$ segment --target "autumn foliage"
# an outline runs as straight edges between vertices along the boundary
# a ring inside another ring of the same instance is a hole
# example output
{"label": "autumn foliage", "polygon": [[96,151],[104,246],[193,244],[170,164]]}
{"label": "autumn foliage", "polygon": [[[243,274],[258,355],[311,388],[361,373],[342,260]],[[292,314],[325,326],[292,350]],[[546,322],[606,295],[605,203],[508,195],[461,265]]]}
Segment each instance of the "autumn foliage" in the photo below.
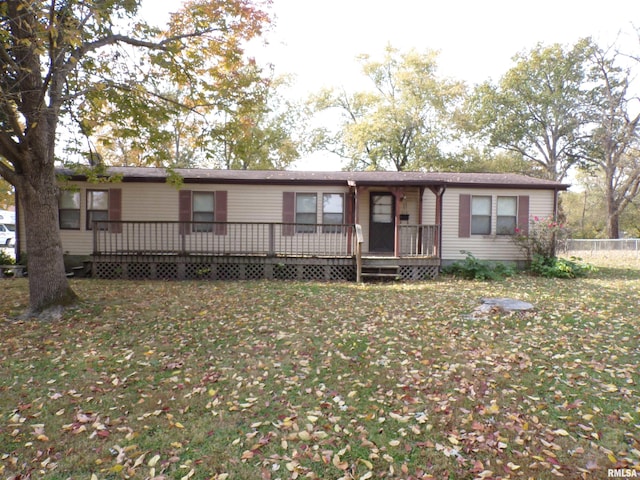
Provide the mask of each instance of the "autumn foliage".
{"label": "autumn foliage", "polygon": [[[604,269],[587,279],[561,280],[517,275],[504,282],[481,283],[449,278],[421,283],[358,285],[349,283],[243,282],[239,283],[73,281],[73,288],[89,300],[52,324],[11,320],[26,305],[27,287],[24,280],[4,280],[0,308],[0,473],[3,478],[304,479],[507,479],[606,478],[608,468],[640,469],[639,325],[637,306],[640,270]],[[480,298],[509,296],[536,304],[534,313],[506,315],[498,312],[481,320],[468,318]]]}

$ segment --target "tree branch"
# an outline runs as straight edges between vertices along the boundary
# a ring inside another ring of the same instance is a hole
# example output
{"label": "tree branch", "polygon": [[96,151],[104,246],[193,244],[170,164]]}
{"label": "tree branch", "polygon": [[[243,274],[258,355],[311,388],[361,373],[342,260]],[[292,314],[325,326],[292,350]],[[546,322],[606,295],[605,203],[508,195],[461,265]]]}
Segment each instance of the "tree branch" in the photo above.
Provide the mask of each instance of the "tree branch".
{"label": "tree branch", "polygon": [[120,34],[116,34],[108,35],[93,42],[84,44],[73,52],[72,57],[79,59],[87,53],[91,52],[108,45],[112,45],[118,43],[155,50],[166,50],[168,45],[184,39],[200,37],[221,30],[217,28],[210,28],[204,30],[172,36],[157,42],[139,39]]}
{"label": "tree branch", "polygon": [[[7,137],[5,133],[0,133],[0,156],[5,158],[0,159],[0,176],[6,180],[11,184],[15,186],[17,182],[17,176],[15,170],[11,168],[6,162],[8,161],[7,148]],[[12,162],[8,162],[13,164],[15,169],[16,164]],[[13,160],[17,162],[19,166],[19,160]]]}
{"label": "tree branch", "polygon": [[21,125],[15,109],[14,107],[14,103],[9,100],[4,92],[0,91],[0,110],[5,116],[8,124],[12,131],[14,136],[18,138],[22,141],[24,140],[24,135],[23,126]]}

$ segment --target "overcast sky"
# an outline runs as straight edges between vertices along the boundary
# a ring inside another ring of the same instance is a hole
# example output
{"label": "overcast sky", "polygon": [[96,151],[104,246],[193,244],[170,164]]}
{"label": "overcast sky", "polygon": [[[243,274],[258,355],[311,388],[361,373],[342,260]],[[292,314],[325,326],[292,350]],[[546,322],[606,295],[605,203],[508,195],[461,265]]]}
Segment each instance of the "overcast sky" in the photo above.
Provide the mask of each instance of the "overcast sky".
{"label": "overcast sky", "polygon": [[[301,98],[326,86],[345,87],[349,92],[363,81],[355,56],[365,53],[379,59],[388,43],[404,52],[412,48],[423,52],[428,49],[439,50],[438,62],[440,75],[466,81],[470,85],[489,79],[498,80],[512,65],[511,59],[516,53],[534,48],[537,43],[550,44],[555,43],[572,44],[582,37],[592,36],[602,45],[616,43],[640,54],[640,46],[634,28],[640,27],[640,0],[392,0],[273,0],[272,10],[275,22],[267,37],[269,46],[251,51],[260,62],[274,64],[277,74],[295,74],[295,86],[291,93]],[[145,0],[146,13],[163,21],[162,14],[179,8],[180,0]]]}
{"label": "overcast sky", "polygon": [[274,9],[278,16],[272,49],[277,68],[297,73],[299,82],[314,91],[320,84],[349,85],[351,76],[360,72],[353,58],[363,52],[379,58],[387,44],[403,50],[414,48],[420,51],[431,49],[439,50],[438,64],[442,75],[466,81],[471,84],[491,78],[497,80],[511,65],[511,58],[519,51],[532,49],[537,43],[572,43],[582,37],[591,35],[605,42],[614,42],[620,30],[626,42],[631,41],[631,19],[635,18],[640,26],[640,0],[608,1],[538,0],[532,1],[474,0],[424,1],[416,0],[373,1],[361,0],[326,0],[320,1],[274,0]]}
{"label": "overcast sky", "polygon": [[[497,80],[511,65],[511,58],[519,51],[532,49],[538,42],[571,44],[585,36],[592,36],[603,44],[618,42],[640,51],[638,40],[632,30],[640,25],[640,0],[437,0],[273,0],[272,10],[276,22],[268,36],[269,47],[254,51],[260,61],[274,64],[278,73],[295,74],[299,91],[316,91],[323,86],[349,86],[360,71],[354,57],[365,52],[375,58],[381,56],[387,43],[404,51],[413,48],[422,51],[433,49],[440,51],[439,60],[440,73],[472,84],[491,78]],[[146,12],[162,18],[162,14],[179,8],[180,0],[145,0]]]}

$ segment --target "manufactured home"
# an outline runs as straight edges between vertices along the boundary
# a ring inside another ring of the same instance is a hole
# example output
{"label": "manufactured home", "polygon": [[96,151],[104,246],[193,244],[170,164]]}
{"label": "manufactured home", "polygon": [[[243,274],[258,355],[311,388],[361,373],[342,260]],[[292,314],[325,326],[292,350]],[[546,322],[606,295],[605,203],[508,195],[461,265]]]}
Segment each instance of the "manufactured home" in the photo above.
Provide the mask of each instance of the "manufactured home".
{"label": "manufactured home", "polygon": [[[242,170],[176,169],[170,176],[163,168],[109,167],[106,173],[117,180],[94,182],[70,170],[59,170],[61,193],[59,204],[60,229],[64,252],[70,261],[82,259],[96,278],[203,279],[265,279],[357,280],[368,275],[410,279],[434,278],[442,265],[464,258],[466,250],[481,259],[514,262],[523,261],[523,255],[510,239],[517,227],[526,231],[530,217],[556,215],[558,193],[568,185],[515,174],[479,173],[248,171]],[[28,246],[21,240],[20,249],[28,253]]]}

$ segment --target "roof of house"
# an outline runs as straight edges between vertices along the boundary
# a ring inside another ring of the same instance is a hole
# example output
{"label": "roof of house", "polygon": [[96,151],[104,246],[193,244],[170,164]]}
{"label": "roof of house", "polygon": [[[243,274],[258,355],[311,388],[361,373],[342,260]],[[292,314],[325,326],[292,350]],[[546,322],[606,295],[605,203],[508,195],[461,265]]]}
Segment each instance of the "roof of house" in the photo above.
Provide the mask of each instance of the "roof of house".
{"label": "roof of house", "polygon": [[[289,185],[294,184],[354,185],[367,186],[444,186],[471,187],[516,188],[565,190],[570,186],[559,182],[510,173],[471,173],[425,172],[369,171],[306,171],[272,170],[230,170],[208,169],[174,169],[175,173],[182,177],[185,183],[267,184]],[[107,175],[121,175],[124,182],[164,182],[169,176],[166,169],[149,167],[107,167]],[[56,170],[60,174],[67,176],[72,180],[85,180],[87,175],[77,173],[73,169],[64,168]]]}

